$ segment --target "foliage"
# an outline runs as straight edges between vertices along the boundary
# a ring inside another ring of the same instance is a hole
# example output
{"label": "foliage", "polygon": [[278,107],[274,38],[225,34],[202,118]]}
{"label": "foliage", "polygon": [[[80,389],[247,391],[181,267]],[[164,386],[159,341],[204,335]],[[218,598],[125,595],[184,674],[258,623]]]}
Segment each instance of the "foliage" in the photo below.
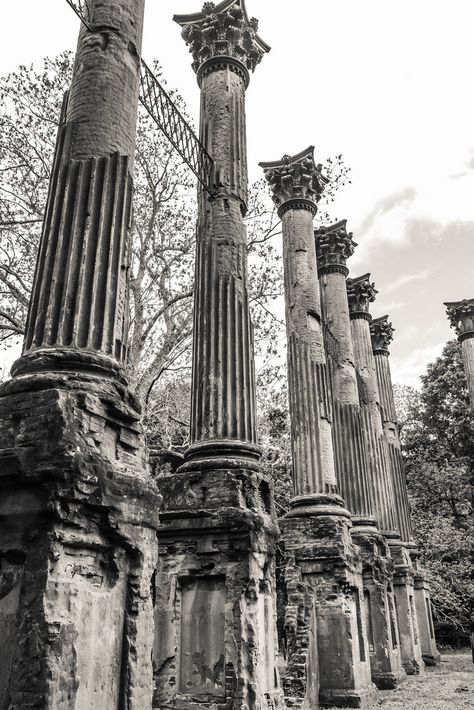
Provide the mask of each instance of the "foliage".
{"label": "foliage", "polygon": [[403,424],[401,431],[408,486],[412,507],[415,536],[421,552],[421,561],[427,571],[432,589],[432,602],[437,625],[465,631],[469,628],[470,602],[474,597],[474,535],[472,493],[474,450],[474,418],[470,406],[460,347],[457,341],[450,341],[445,347],[441,356],[426,369],[420,393],[408,388],[397,388],[397,403]]}
{"label": "foliage", "polygon": [[260,369],[257,380],[258,386],[257,395],[259,414],[259,426],[258,430],[259,444],[262,449],[262,457],[261,461],[262,469],[273,482],[277,513],[280,517],[286,512],[292,493],[291,470],[290,426],[287,397],[286,363],[280,362],[276,364],[272,363]]}
{"label": "foliage", "polygon": [[23,334],[44,208],[46,202],[49,175],[53,157],[57,126],[61,103],[71,72],[71,55],[65,52],[54,59],[45,59],[41,71],[23,66],[0,81],[0,100],[2,109],[0,115],[0,341],[4,347],[15,344]]}

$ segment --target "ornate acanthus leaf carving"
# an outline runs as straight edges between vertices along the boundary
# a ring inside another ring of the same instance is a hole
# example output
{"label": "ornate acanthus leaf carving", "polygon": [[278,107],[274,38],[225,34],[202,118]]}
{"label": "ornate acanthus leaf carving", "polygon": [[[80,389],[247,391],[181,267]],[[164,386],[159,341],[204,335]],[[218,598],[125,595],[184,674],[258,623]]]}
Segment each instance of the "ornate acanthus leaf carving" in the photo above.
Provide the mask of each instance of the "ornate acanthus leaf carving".
{"label": "ornate acanthus leaf carving", "polygon": [[286,202],[296,200],[307,200],[315,204],[319,201],[325,186],[329,181],[322,173],[322,164],[316,165],[314,159],[314,145],[294,156],[285,155],[280,161],[258,163],[263,168],[265,176],[271,187],[273,200],[279,209]]}
{"label": "ornate acanthus leaf carving", "polygon": [[185,15],[175,15],[173,19],[182,27],[182,36],[188,45],[193,57],[193,69],[198,72],[203,63],[214,57],[230,57],[239,61],[249,70],[253,71],[264,55],[271,48],[257,35],[258,23],[257,18],[249,18],[245,6],[244,0],[225,0],[218,4],[211,2],[205,2],[200,13]]}
{"label": "ornate acanthus leaf carving", "polygon": [[339,267],[345,267],[347,261],[353,254],[357,243],[353,241],[351,232],[348,233],[346,229],[347,220],[342,220],[330,226],[317,228],[314,232],[318,267],[321,272],[324,268]]}
{"label": "ornate acanthus leaf carving", "polygon": [[462,337],[471,334],[474,336],[474,299],[467,299],[457,302],[447,302],[443,304],[448,308],[446,312],[451,326],[455,331],[458,336]]}
{"label": "ornate acanthus leaf carving", "polygon": [[395,331],[388,319],[387,315],[373,320],[370,326],[370,331],[373,351],[379,350],[388,351],[388,348],[393,339],[393,334]]}
{"label": "ornate acanthus leaf carving", "polygon": [[353,314],[369,313],[369,304],[375,300],[375,297],[378,292],[375,288],[375,284],[370,282],[370,274],[368,273],[357,278],[351,279],[347,279],[347,291],[350,313]]}

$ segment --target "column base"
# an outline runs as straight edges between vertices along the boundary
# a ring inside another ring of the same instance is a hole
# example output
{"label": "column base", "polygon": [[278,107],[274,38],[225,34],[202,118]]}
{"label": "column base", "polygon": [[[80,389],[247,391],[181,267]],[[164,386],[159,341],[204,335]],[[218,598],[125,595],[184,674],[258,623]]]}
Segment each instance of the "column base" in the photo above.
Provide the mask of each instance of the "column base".
{"label": "column base", "polygon": [[375,689],[368,689],[364,691],[358,690],[357,692],[353,691],[339,690],[335,691],[334,690],[320,690],[319,699],[320,707],[336,708],[360,708],[363,710],[368,710],[373,707],[373,703],[375,696]]}
{"label": "column base", "polygon": [[344,501],[340,495],[326,493],[328,494],[319,494],[303,496],[295,496],[290,501],[290,509],[284,518],[315,516],[329,516],[342,517],[350,519],[352,514],[344,507]]}
{"label": "column base", "polygon": [[0,390],[0,624],[0,635],[3,644],[0,696],[2,706],[15,707],[116,707],[123,705],[138,710],[149,705],[152,691],[151,643],[150,632],[153,622],[150,586],[156,563],[156,533],[161,496],[147,472],[144,444],[137,411],[110,380],[97,378],[87,384],[85,379],[51,373],[47,376],[33,375],[8,382]]}
{"label": "column base", "polygon": [[359,547],[362,560],[365,610],[367,620],[371,673],[372,682],[380,689],[394,689],[406,676],[402,665],[399,640],[397,632],[392,589],[393,577],[393,565],[388,547],[383,536],[377,528],[370,529],[355,527],[351,530],[352,540]]}
{"label": "column base", "polygon": [[85,349],[52,347],[37,349],[23,355],[13,363],[11,370],[12,376],[17,377],[34,373],[69,372],[76,376],[77,372],[83,372],[90,376],[98,376],[104,378],[111,378],[127,386],[123,368],[119,361],[110,356],[100,354],[94,351]]}
{"label": "column base", "polygon": [[441,662],[441,656],[439,652],[438,651],[436,655],[430,655],[422,654],[422,658],[425,665],[425,666],[432,667],[439,665]]}
{"label": "column base", "polygon": [[399,542],[392,544],[388,540],[394,564],[393,590],[396,603],[397,620],[400,642],[402,663],[407,675],[418,675],[424,671],[424,667],[420,642],[420,635],[415,603],[414,576],[414,570],[408,549]]}
{"label": "column base", "polygon": [[422,657],[423,661],[426,666],[435,666],[439,664],[441,660],[440,652],[437,649],[431,610],[430,593],[430,589],[428,584],[422,574],[416,573],[414,580],[414,587],[415,603],[419,628]]}
{"label": "column base", "polygon": [[383,672],[379,674],[372,674],[372,681],[378,690],[393,690],[398,688],[401,682],[406,678],[406,673],[400,662],[401,671],[397,673],[387,672]]}
{"label": "column base", "polygon": [[275,584],[275,554],[277,531],[269,482],[261,474],[243,469],[184,471],[158,477],[165,503],[158,535],[160,554],[155,587],[155,617],[156,629],[153,657],[155,688],[152,708],[163,710],[239,709],[257,707],[270,709],[282,705],[282,697],[276,665],[277,645],[275,617],[276,611]]}
{"label": "column base", "polygon": [[[374,691],[370,678],[370,667],[363,602],[362,573],[360,558],[356,548],[351,542],[349,530],[350,520],[343,514],[316,513],[317,506],[303,506],[299,509],[311,508],[313,514],[295,515],[292,509],[282,521],[287,565],[287,583],[289,599],[297,570],[307,597],[312,598],[315,609],[314,629],[308,628],[305,643],[307,650],[305,662],[300,661],[300,671],[307,686],[301,698],[301,706],[307,708],[315,674],[319,676],[319,701],[321,705],[335,705],[339,707],[365,707]],[[317,640],[317,651],[311,651],[311,639],[315,632]],[[292,658],[288,658],[287,674],[291,667]]]}
{"label": "column base", "polygon": [[179,468],[177,472],[182,473],[190,471],[203,471],[241,469],[258,472],[260,471],[259,461],[261,453],[260,448],[250,443],[236,440],[209,440],[191,445],[185,452],[185,461]]}

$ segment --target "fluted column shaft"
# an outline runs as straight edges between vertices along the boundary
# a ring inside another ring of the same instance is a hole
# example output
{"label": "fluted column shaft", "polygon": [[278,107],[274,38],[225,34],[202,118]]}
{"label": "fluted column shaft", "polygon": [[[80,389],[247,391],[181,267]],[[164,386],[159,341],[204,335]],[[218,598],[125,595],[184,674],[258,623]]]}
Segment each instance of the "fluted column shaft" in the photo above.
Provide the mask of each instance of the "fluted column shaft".
{"label": "fluted column shaft", "polygon": [[313,225],[313,218],[317,210],[317,203],[327,181],[314,161],[314,147],[309,148],[294,156],[284,156],[281,161],[260,163],[272,188],[273,196],[282,225],[286,322],[288,349],[288,378],[294,493],[293,505],[308,504],[311,496],[316,504],[327,503],[329,499],[339,507],[343,502],[338,493],[332,442],[332,412],[330,383],[325,351],[321,313],[321,301],[318,278]]}
{"label": "fluted column shaft", "polygon": [[370,316],[366,314],[351,313],[351,329],[354,347],[355,363],[359,374],[365,386],[364,401],[361,406],[364,428],[367,435],[369,463],[375,504],[379,525],[384,533],[392,536],[396,533],[394,507],[394,493],[388,457],[388,452],[383,429],[380,408],[375,363],[372,351],[370,333]]}
{"label": "fluted column shaft", "polygon": [[140,69],[139,57],[143,24],[144,0],[93,0],[89,3],[91,32],[83,26],[80,33],[70,92],[64,102],[25,334],[23,355],[11,372],[15,375],[28,370],[68,369],[119,370],[126,354],[128,315],[128,248],[131,208],[132,179]]}
{"label": "fluted column shaft", "polygon": [[336,466],[342,496],[355,521],[366,522],[375,520],[375,514],[370,483],[368,476],[369,465],[363,432],[355,366],[345,280],[345,275],[341,272],[322,273],[320,278],[324,317],[336,338],[338,343],[338,363],[332,366],[333,382],[334,421],[333,430]]}
{"label": "fluted column shaft", "polygon": [[396,530],[398,530],[403,541],[407,543],[412,543],[412,527],[409,501],[400,443],[391,376],[388,351],[380,349],[374,349],[374,357],[381,402],[383,425],[388,445],[390,464],[392,475],[395,500]]}
{"label": "fluted column shaft", "polygon": [[195,300],[191,419],[191,445],[187,453],[188,460],[200,456],[204,453],[258,459],[256,442],[256,408],[253,330],[249,312],[246,228],[243,221],[247,202],[247,167],[245,113],[245,93],[248,76],[247,70],[235,60],[223,60],[219,64],[212,60],[202,66],[198,76],[201,88],[201,140],[215,162],[216,194],[210,199],[202,189],[199,196]]}
{"label": "fluted column shaft", "polygon": [[460,339],[461,345],[462,358],[468,386],[471,407],[474,411],[474,333],[468,338]]}
{"label": "fluted column shaft", "polygon": [[345,502],[356,524],[375,523],[375,514],[370,483],[368,477],[369,467],[362,423],[349,312],[346,284],[347,269],[346,260],[353,252],[355,244],[345,230],[345,221],[326,229],[315,230],[315,235],[323,318],[337,341],[337,362],[330,363],[332,385],[334,418],[333,427],[333,438],[337,479]]}
{"label": "fluted column shaft", "polygon": [[335,492],[337,488],[331,436],[331,423],[332,417],[328,376],[321,321],[321,308],[317,273],[312,221],[313,214],[309,210],[294,208],[285,212],[282,218],[284,273],[285,289],[286,321],[288,344],[288,378],[295,497]]}
{"label": "fluted column shaft", "polygon": [[467,380],[470,398],[471,408],[474,409],[474,334],[471,338],[466,338],[461,341],[461,346],[464,368]]}

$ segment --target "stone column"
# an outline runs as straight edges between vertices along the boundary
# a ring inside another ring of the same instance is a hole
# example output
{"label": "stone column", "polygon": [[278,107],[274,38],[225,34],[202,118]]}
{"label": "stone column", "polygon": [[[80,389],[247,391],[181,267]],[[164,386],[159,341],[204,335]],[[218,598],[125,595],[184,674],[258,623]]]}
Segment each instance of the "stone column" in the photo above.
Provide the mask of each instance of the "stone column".
{"label": "stone column", "polygon": [[417,566],[418,555],[413,540],[412,522],[402,455],[389,360],[389,346],[393,338],[394,329],[388,321],[388,315],[373,320],[370,327],[373,351],[376,368],[381,404],[382,420],[388,447],[395,497],[396,525],[407,554],[411,559],[415,569],[414,586],[415,607],[422,655],[425,665],[433,665],[439,661],[440,657],[436,647],[431,612],[429,586]]}
{"label": "stone column", "polygon": [[346,504],[350,511],[354,525],[376,527],[373,499],[373,493],[368,475],[368,462],[362,428],[358,386],[354,360],[354,349],[352,340],[346,284],[348,272],[346,261],[353,254],[356,244],[346,230],[346,220],[326,228],[323,227],[315,231],[315,238],[323,317],[326,325],[335,339],[336,352],[329,361],[332,377],[334,416],[333,430],[335,445],[335,456],[340,488]]}
{"label": "stone column", "polygon": [[455,302],[447,302],[444,304],[447,308],[447,313],[451,326],[456,332],[461,347],[462,355],[467,382],[469,390],[471,408],[474,409],[474,299]]}
{"label": "stone column", "polygon": [[368,447],[369,462],[373,484],[375,507],[379,526],[386,538],[398,538],[399,534],[396,528],[394,502],[394,492],[382,422],[380,402],[375,363],[371,345],[370,326],[372,318],[369,312],[369,304],[375,300],[376,291],[373,283],[370,282],[370,274],[366,274],[358,278],[347,279],[347,289],[356,369],[358,373],[364,425]]}
{"label": "stone column", "polygon": [[71,86],[63,106],[63,118],[59,130],[46,210],[26,328],[22,357],[13,366],[11,374],[56,369],[118,374],[125,358],[128,326],[128,236],[130,228],[132,181],[140,69],[139,60],[143,22],[144,0],[92,0],[90,4],[92,32],[81,26]]}
{"label": "stone column", "polygon": [[374,490],[366,447],[352,337],[346,283],[348,272],[346,263],[357,245],[346,229],[346,219],[333,225],[315,230],[315,240],[324,322],[334,338],[335,348],[328,360],[332,384],[334,421],[333,434],[337,477],[345,502],[351,513],[353,525],[351,532],[353,540],[360,548],[362,556],[365,608],[367,617],[372,680],[380,688],[394,688],[403,673],[397,635],[392,636],[390,597],[392,582],[392,563],[387,545],[375,521]]}
{"label": "stone column", "polygon": [[128,260],[133,162],[139,82],[139,64],[144,0],[91,0],[91,30],[81,29],[70,91],[63,106],[22,355],[12,368],[14,378],[0,388],[0,633],[3,648],[0,673],[0,706],[20,708],[150,708],[152,694],[151,635],[153,620],[150,587],[156,561],[156,532],[160,497],[148,471],[138,405],[126,384],[122,369],[127,343]]}
{"label": "stone column", "polygon": [[413,544],[412,524],[405,476],[403,466],[392,382],[390,368],[388,347],[393,338],[393,327],[388,321],[388,315],[372,320],[370,327],[370,332],[380,400],[382,422],[388,446],[389,457],[394,493],[396,528],[400,535],[402,541],[408,546]]}
{"label": "stone column", "polygon": [[[363,600],[361,564],[357,551],[350,538],[350,516],[338,491],[333,454],[331,392],[323,338],[323,328],[313,229],[313,221],[318,200],[326,182],[313,158],[314,149],[310,147],[296,156],[284,156],[281,161],[260,164],[271,187],[282,225],[288,360],[289,404],[291,423],[294,495],[289,512],[283,521],[289,595],[295,585],[304,585],[310,596],[314,595],[316,607],[316,631],[319,659],[320,701],[325,704],[358,707],[365,702],[370,685],[370,669]],[[311,667],[307,661],[307,674],[311,676]]]}
{"label": "stone column", "polygon": [[198,203],[191,416],[191,443],[180,470],[159,479],[165,503],[159,536],[160,558],[156,584],[156,637],[154,655],[156,690],[153,707],[186,708],[197,701],[201,708],[229,704],[234,708],[264,706],[275,704],[280,693],[277,681],[274,561],[277,528],[270,485],[260,471],[256,432],[253,331],[249,313],[246,232],[243,220],[247,207],[247,175],[245,93],[251,73],[269,48],[256,33],[257,21],[249,19],[242,0],[227,0],[217,5],[207,1],[200,13],[174,17],[191,52],[201,94],[200,139],[215,162],[215,180],[213,197],[200,188]]}
{"label": "stone column", "polygon": [[[474,410],[474,299],[465,299],[458,302],[447,302],[443,304],[447,307],[447,315],[450,322],[451,326],[456,332],[461,348],[463,362],[469,393],[470,405],[472,410]],[[471,608],[471,644],[472,658],[474,663],[474,603]]]}
{"label": "stone column", "polygon": [[422,668],[421,650],[419,645],[414,600],[414,572],[409,554],[402,542],[399,531],[396,526],[395,495],[390,466],[388,447],[384,432],[375,361],[371,343],[370,326],[372,318],[369,312],[370,303],[375,300],[376,290],[374,284],[370,282],[370,273],[357,278],[347,280],[347,286],[356,366],[360,379],[363,419],[367,442],[371,472],[375,494],[374,498],[379,525],[389,545],[394,564],[393,588],[400,642],[402,662],[406,672],[410,674],[417,672]]}

